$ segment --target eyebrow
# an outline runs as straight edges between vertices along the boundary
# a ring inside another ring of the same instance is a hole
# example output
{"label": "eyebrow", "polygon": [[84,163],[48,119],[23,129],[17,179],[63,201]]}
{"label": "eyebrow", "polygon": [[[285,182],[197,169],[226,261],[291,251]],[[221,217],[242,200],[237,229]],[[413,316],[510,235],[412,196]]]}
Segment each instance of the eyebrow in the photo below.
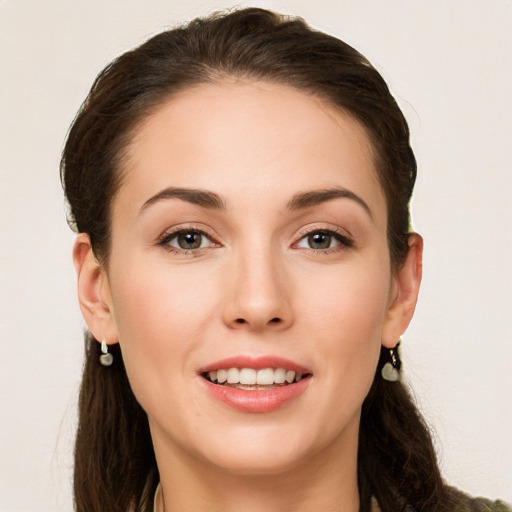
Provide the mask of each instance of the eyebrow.
{"label": "eyebrow", "polygon": [[214,192],[198,189],[168,187],[159,192],[147,200],[140,209],[139,213],[141,213],[154,204],[164,200],[173,199],[179,199],[199,206],[208,209],[222,210],[225,209],[225,204],[221,197]]}
{"label": "eyebrow", "polygon": [[292,198],[287,205],[287,209],[293,211],[310,207],[339,198],[346,198],[354,201],[362,207],[373,221],[373,215],[371,210],[367,203],[360,197],[351,191],[341,187],[335,187],[333,188],[316,190],[297,193]]}
{"label": "eyebrow", "polygon": [[[183,188],[168,187],[159,192],[147,200],[142,206],[139,213],[141,213],[154,204],[161,201],[171,199],[179,199],[199,206],[207,209],[224,210],[226,207],[224,200],[217,194],[208,190]],[[335,188],[323,189],[296,193],[287,204],[286,209],[292,211],[308,208],[334,199],[343,198],[351,199],[360,205],[368,214],[373,220],[373,215],[370,208],[364,200],[350,190],[340,187],[333,187]]]}

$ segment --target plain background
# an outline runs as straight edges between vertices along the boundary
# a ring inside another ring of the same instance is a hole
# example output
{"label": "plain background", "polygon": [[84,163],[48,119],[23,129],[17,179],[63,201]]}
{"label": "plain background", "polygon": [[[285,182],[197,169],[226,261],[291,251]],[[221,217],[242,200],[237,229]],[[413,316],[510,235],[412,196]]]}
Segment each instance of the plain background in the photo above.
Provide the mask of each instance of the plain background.
{"label": "plain background", "polygon": [[[417,314],[404,339],[405,370],[421,406],[434,431],[444,473],[449,481],[473,494],[512,499],[512,298],[511,159],[512,2],[505,0],[316,0],[272,0],[247,3],[305,17],[312,25],[344,39],[364,53],[384,75],[408,118],[420,170],[413,206],[414,227],[425,237],[425,274]],[[72,232],[67,228],[58,171],[59,158],[67,129],[97,73],[109,60],[166,27],[233,4],[212,0],[173,1],[169,0],[0,0],[0,342],[0,512],[71,511],[72,451],[76,405],[82,359],[82,322],[75,296],[75,279],[71,260]]]}

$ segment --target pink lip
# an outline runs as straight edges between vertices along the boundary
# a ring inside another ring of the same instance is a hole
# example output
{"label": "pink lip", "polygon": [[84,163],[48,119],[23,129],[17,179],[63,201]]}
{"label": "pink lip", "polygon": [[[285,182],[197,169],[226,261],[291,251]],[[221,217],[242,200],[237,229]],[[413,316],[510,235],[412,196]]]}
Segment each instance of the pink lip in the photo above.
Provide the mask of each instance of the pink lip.
{"label": "pink lip", "polygon": [[201,379],[210,395],[233,408],[243,412],[260,413],[271,412],[283,406],[303,393],[307,388],[311,380],[311,375],[297,382],[280,387],[266,390],[244,390],[215,384],[205,379]]}
{"label": "pink lip", "polygon": [[274,356],[261,356],[257,357],[247,356],[237,356],[218,361],[201,368],[199,373],[203,374],[210,371],[233,368],[251,368],[255,369],[274,368],[282,368],[309,375],[298,382],[266,390],[246,390],[215,384],[204,378],[200,378],[210,396],[222,402],[230,407],[243,412],[258,413],[270,412],[279,409],[304,393],[311,382],[311,372],[305,367],[286,359]]}

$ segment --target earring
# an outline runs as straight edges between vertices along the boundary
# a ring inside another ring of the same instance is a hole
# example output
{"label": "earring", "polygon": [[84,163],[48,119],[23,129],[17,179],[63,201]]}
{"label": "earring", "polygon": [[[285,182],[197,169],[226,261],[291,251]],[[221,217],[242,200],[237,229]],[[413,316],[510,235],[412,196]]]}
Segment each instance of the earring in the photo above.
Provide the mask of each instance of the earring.
{"label": "earring", "polygon": [[382,368],[381,373],[382,378],[387,381],[392,382],[396,382],[400,380],[400,371],[401,367],[400,350],[401,339],[400,338],[397,344],[393,349],[389,349],[388,360]]}
{"label": "earring", "polygon": [[111,366],[113,362],[114,359],[112,354],[108,352],[108,346],[105,339],[104,338],[101,342],[101,350],[102,354],[101,354],[99,359],[101,364],[104,366]]}

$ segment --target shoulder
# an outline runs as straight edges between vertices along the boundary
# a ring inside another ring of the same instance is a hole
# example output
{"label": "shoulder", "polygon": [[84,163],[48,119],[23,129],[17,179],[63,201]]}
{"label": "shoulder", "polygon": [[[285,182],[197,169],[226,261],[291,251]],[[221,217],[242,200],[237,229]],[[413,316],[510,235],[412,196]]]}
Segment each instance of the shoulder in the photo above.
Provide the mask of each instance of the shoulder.
{"label": "shoulder", "polygon": [[468,499],[467,504],[463,508],[457,509],[457,512],[512,512],[511,506],[500,500],[494,501],[488,499],[482,498],[471,498],[473,499]]}
{"label": "shoulder", "polygon": [[512,512],[512,508],[504,502],[500,500],[496,501],[493,501],[481,498],[476,498],[474,501],[474,506],[473,510],[480,512]]}
{"label": "shoulder", "polygon": [[453,487],[448,487],[448,503],[452,505],[451,509],[455,512],[512,512],[512,506],[500,500],[495,501],[480,497],[474,498]]}

